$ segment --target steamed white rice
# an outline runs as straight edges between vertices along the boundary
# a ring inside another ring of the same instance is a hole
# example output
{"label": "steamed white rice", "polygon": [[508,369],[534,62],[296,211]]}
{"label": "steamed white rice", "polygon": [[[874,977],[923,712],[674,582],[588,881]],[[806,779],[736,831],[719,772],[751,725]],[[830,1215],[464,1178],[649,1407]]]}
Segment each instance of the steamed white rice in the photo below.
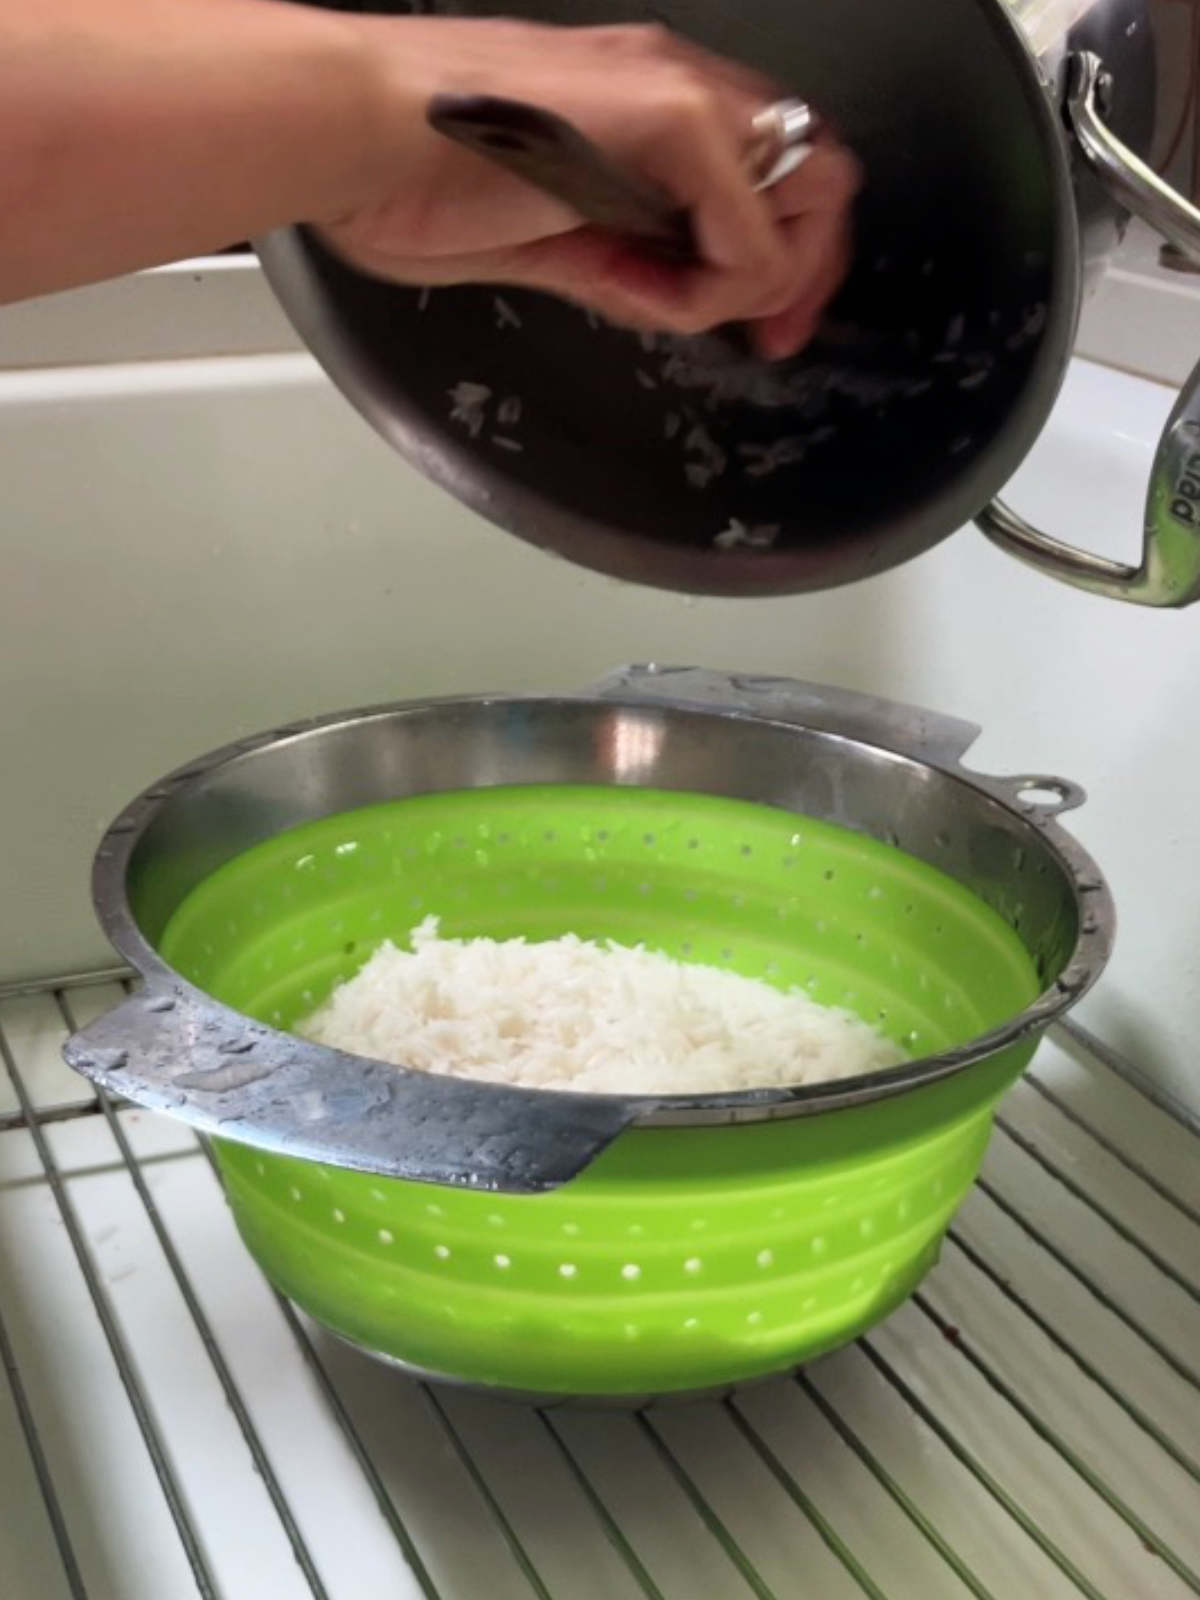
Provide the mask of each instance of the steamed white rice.
{"label": "steamed white rice", "polygon": [[820,1005],[798,989],[787,992],[718,968],[682,963],[643,948],[593,943],[570,936],[544,942],[442,939],[437,918],[429,917],[411,933],[411,953],[387,942],[296,1031],[313,1040],[358,1055],[428,1071],[523,1086],[598,1092],[674,1094],[805,1084],[862,1074],[896,1064],[906,1058],[896,1045],[849,1012]]}

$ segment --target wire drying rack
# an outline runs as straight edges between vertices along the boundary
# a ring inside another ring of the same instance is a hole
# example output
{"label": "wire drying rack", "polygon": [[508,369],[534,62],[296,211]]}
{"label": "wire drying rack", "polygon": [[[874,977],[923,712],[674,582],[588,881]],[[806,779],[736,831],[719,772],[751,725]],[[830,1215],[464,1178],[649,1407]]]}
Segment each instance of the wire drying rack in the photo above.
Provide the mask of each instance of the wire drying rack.
{"label": "wire drying rack", "polygon": [[238,1242],[207,1152],[188,1128],[95,1095],[58,1060],[63,1036],[120,998],[124,976],[113,973],[0,990],[0,1596],[8,1600],[341,1600],[859,1600],[1074,1600],[1166,1600],[1200,1594],[1200,1129],[1123,1061],[1075,1026],[1058,1032],[1005,1103],[984,1171],[923,1290],[877,1331],[799,1374],[714,1402],[633,1413],[529,1410],[411,1382],[329,1339],[270,1290]]}

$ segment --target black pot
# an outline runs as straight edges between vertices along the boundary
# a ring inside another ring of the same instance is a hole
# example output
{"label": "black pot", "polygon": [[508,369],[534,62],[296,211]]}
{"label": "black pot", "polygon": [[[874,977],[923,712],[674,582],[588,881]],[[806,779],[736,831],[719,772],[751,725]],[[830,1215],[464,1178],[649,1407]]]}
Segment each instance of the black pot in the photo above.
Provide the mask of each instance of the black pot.
{"label": "black pot", "polygon": [[[1200,213],[1143,166],[1156,111],[1154,57],[1145,0],[1098,0],[1068,31],[1046,35],[1046,6],[1028,8],[1040,33],[999,0],[741,0],[667,0],[654,15],[705,45],[764,69],[827,114],[862,159],[867,176],[857,215],[857,263],[819,339],[794,361],[771,365],[754,358],[734,333],[692,339],[633,336],[545,295],[471,287],[422,291],[375,281],[334,258],[309,230],[284,230],[257,244],[269,280],[302,337],[356,408],[413,464],[490,520],[575,562],[621,578],[676,590],[727,595],[776,595],[839,585],[900,565],[974,519],[993,540],[1057,577],[1118,598],[1175,606],[1200,598],[1200,381],[1193,376],[1164,434],[1149,492],[1144,559],[1136,569],[1070,549],[1036,532],[995,498],[1044,427],[1071,355],[1081,296],[1115,246],[1129,209],[1140,212],[1177,246],[1200,257]],[[520,0],[504,10],[547,23],[638,20],[609,0]],[[491,8],[456,0],[455,15]]]}

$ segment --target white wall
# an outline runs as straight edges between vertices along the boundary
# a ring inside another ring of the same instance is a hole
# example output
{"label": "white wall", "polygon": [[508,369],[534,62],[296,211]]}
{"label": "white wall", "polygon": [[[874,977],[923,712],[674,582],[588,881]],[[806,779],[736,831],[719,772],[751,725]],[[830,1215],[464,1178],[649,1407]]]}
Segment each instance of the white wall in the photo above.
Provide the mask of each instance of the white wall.
{"label": "white wall", "polygon": [[[867,689],[967,716],[985,725],[979,758],[993,768],[1059,771],[1088,785],[1094,799],[1074,824],[1110,874],[1123,920],[1113,973],[1085,1015],[1180,1093],[1195,1093],[1194,1034],[1200,1015],[1200,781],[1194,687],[1200,680],[1200,617],[1151,614],[1074,594],[1028,572],[968,531],[896,574],[828,595],[770,602],[698,602],[626,588],[547,559],[475,520],[407,470],[348,410],[301,356],[9,373],[0,379],[0,678],[0,979],[94,965],[107,959],[87,904],[88,861],[100,827],[128,796],[172,765],[239,733],[297,715],[432,691],[573,687],[621,660],[654,658],[785,673]],[[1135,548],[1149,440],[1171,403],[1169,390],[1085,368],[1073,375],[1067,407],[1025,474],[1021,508],[1045,514],[1056,532],[1111,548]]]}

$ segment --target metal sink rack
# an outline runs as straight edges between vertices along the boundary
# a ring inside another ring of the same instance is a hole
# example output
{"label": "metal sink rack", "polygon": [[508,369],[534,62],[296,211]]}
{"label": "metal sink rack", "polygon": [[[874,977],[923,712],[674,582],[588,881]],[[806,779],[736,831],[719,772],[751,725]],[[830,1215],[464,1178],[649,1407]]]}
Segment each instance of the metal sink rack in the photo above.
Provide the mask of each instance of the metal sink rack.
{"label": "metal sink rack", "polygon": [[528,1410],[411,1382],[335,1343],[269,1289],[238,1242],[205,1148],[187,1128],[90,1093],[57,1057],[65,1032],[110,1006],[128,979],[112,971],[0,989],[0,1594],[7,1600],[252,1600],[409,1600],[855,1600],[1058,1600],[1146,1600],[1200,1594],[1200,1127],[1129,1062],[1073,1024],[1057,1030],[1004,1107],[983,1174],[922,1291],[879,1330],[799,1374],[701,1405],[655,1407],[644,1413]]}

